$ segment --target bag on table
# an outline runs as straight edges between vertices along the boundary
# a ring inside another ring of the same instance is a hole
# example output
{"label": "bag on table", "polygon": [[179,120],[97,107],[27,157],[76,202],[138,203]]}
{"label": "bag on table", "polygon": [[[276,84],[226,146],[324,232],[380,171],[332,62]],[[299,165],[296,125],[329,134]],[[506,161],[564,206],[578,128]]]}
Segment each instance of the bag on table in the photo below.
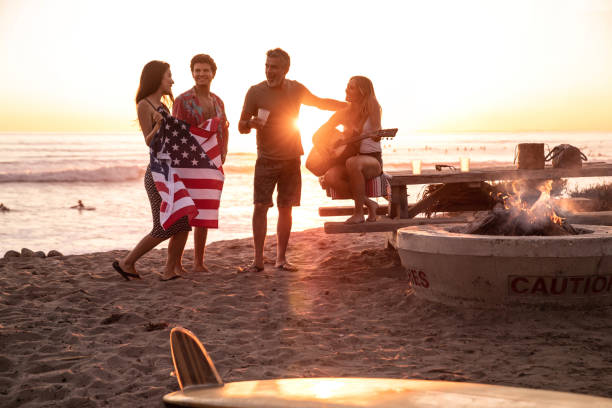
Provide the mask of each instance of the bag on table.
{"label": "bag on table", "polygon": [[546,161],[552,160],[552,168],[582,168],[582,161],[588,161],[587,157],[577,147],[567,144],[562,144],[557,146],[556,146],[550,151],[546,157]]}

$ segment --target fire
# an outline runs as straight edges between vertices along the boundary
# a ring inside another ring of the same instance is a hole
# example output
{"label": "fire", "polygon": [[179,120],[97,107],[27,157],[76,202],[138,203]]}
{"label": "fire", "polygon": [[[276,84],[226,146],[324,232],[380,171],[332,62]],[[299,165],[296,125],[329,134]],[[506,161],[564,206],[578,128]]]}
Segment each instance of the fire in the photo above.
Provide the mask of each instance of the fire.
{"label": "fire", "polygon": [[565,222],[565,219],[556,214],[551,201],[550,192],[552,188],[552,181],[521,180],[512,183],[511,192],[498,192],[494,198],[497,203],[491,212],[481,217],[471,224],[466,231],[468,233],[494,235],[509,235],[513,236],[528,235],[566,235],[579,233],[572,226]]}
{"label": "fire", "polygon": [[552,180],[548,180],[535,184],[529,181],[519,181],[512,182],[512,194],[500,193],[497,194],[497,199],[502,205],[504,210],[510,212],[512,217],[519,217],[534,225],[538,225],[550,221],[558,225],[563,225],[565,219],[557,215],[552,205],[550,194],[552,187]]}

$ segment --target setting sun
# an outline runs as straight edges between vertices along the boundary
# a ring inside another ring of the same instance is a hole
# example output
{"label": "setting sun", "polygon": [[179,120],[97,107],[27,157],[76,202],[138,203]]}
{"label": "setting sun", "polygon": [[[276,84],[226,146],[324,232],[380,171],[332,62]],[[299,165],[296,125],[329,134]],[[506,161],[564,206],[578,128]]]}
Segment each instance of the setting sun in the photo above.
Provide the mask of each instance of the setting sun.
{"label": "setting sun", "polygon": [[312,149],[312,137],[322,124],[326,122],[334,112],[323,111],[313,108],[304,105],[301,110],[297,125],[300,131],[304,150],[306,154]]}

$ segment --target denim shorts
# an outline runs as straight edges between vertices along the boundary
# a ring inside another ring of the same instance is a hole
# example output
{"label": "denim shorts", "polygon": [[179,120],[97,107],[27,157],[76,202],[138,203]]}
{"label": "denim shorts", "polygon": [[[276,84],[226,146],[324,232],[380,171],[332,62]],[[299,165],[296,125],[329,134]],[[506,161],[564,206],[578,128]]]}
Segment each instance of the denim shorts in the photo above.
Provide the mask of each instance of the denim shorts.
{"label": "denim shorts", "polygon": [[300,205],[301,193],[301,163],[300,158],[285,160],[258,158],[255,165],[254,184],[254,204],[266,204],[273,207],[273,202],[272,198],[275,187],[277,186],[277,207],[291,207]]}

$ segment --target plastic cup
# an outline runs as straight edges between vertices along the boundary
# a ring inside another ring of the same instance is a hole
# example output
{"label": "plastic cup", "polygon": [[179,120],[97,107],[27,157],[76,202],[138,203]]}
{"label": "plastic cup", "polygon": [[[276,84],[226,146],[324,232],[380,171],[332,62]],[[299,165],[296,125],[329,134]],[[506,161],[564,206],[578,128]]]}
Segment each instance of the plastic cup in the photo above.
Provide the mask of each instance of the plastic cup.
{"label": "plastic cup", "polygon": [[268,117],[270,113],[268,110],[260,108],[259,110],[258,108],[258,113],[257,115],[258,119],[262,120],[264,124],[267,122]]}
{"label": "plastic cup", "polygon": [[412,161],[412,173],[415,174],[421,174],[421,160],[417,159],[416,159]]}

